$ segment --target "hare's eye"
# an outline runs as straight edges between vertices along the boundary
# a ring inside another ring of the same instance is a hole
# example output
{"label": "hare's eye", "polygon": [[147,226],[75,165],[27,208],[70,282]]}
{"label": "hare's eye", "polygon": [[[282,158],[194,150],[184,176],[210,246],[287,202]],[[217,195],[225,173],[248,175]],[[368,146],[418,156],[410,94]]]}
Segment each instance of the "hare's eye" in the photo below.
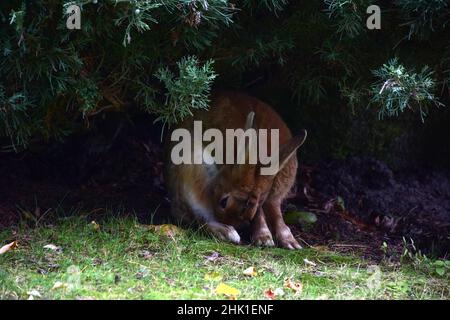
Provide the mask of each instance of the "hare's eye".
{"label": "hare's eye", "polygon": [[220,201],[219,203],[222,209],[225,209],[227,206],[228,198],[229,198],[228,196],[224,196]]}

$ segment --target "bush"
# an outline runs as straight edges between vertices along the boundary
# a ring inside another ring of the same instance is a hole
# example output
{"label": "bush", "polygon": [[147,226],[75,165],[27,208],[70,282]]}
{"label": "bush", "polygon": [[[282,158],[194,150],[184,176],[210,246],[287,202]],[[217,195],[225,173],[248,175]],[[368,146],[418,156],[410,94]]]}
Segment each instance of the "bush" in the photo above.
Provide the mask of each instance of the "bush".
{"label": "bush", "polygon": [[[382,146],[381,154],[386,152],[394,138],[388,134],[371,142],[373,128],[379,127],[377,114],[403,116],[396,122],[387,122],[386,126],[401,127],[407,130],[414,118],[401,113],[406,110],[420,110],[420,119],[432,111],[428,107],[448,104],[450,72],[450,44],[448,40],[450,9],[448,2],[435,0],[382,2],[381,30],[366,29],[367,8],[373,1],[359,0],[290,1],[282,0],[261,1],[243,0],[231,2],[226,0],[168,1],[130,0],[66,1],[46,0],[35,2],[14,0],[0,3],[0,41],[2,52],[0,67],[0,133],[2,146],[20,150],[34,143],[63,138],[92,124],[92,119],[108,112],[121,112],[125,115],[136,109],[154,114],[156,119],[171,125],[189,115],[193,109],[207,108],[212,87],[244,90],[261,97],[276,107],[294,129],[304,126],[312,128],[315,139],[306,147],[326,155],[372,152]],[[66,29],[67,9],[72,4],[80,5],[82,18],[81,30]],[[363,125],[367,139],[361,143],[352,138]]]}

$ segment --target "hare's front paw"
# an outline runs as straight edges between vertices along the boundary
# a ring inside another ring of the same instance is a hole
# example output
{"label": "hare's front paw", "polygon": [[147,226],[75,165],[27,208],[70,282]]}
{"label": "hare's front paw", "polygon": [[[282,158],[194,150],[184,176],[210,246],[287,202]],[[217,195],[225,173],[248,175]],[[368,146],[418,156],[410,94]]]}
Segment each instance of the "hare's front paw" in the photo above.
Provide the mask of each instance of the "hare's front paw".
{"label": "hare's front paw", "polygon": [[278,229],[276,233],[276,238],[279,245],[280,246],[287,249],[302,249],[301,245],[299,244],[292,234],[291,230],[285,224],[284,227]]}
{"label": "hare's front paw", "polygon": [[220,223],[216,222],[212,222],[214,223],[209,223],[207,224],[207,228],[210,232],[211,233],[218,238],[225,241],[229,241],[233,243],[238,244],[240,243],[240,237],[238,233],[235,229],[234,227]]}
{"label": "hare's front paw", "polygon": [[270,230],[266,228],[264,229],[255,230],[252,235],[251,240],[252,238],[252,243],[256,245],[257,246],[272,247],[275,245]]}

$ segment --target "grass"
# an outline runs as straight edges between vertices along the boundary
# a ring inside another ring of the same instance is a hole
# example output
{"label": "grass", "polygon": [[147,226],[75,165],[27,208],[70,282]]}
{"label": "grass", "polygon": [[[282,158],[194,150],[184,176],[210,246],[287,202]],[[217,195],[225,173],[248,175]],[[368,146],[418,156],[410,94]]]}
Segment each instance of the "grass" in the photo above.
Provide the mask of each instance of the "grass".
{"label": "grass", "polygon": [[[0,299],[221,299],[229,297],[216,293],[218,283],[224,283],[240,291],[236,299],[267,299],[265,293],[269,288],[276,292],[279,299],[449,299],[449,273],[440,276],[429,272],[412,264],[395,265],[366,261],[355,255],[344,255],[331,251],[325,247],[310,248],[296,251],[257,248],[249,246],[237,246],[217,241],[192,231],[170,230],[165,232],[139,223],[133,218],[111,218],[98,224],[92,223],[83,218],[62,218],[52,225],[33,227],[24,227],[0,232],[0,245],[17,239],[18,247],[0,256]],[[286,277],[302,285],[302,290],[297,292],[284,286]],[[257,270],[257,276],[247,276],[242,271],[253,266]],[[56,251],[43,247],[49,244],[57,245]]]}

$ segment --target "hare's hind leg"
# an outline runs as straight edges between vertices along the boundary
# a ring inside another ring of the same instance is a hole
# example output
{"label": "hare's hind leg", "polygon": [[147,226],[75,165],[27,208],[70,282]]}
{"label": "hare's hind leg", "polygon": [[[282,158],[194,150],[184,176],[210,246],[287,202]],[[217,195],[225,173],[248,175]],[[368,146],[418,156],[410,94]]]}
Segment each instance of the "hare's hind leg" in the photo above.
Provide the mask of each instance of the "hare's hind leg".
{"label": "hare's hind leg", "polygon": [[267,214],[267,218],[270,226],[273,231],[276,240],[279,246],[289,249],[300,249],[302,248],[292,234],[291,230],[284,222],[280,206],[282,202],[270,202],[272,201],[264,203],[264,209]]}
{"label": "hare's hind leg", "polygon": [[251,240],[254,245],[260,246],[273,247],[274,243],[271,232],[268,227],[263,209],[259,208],[251,224]]}
{"label": "hare's hind leg", "polygon": [[289,227],[285,224],[281,208],[281,203],[286,197],[288,193],[294,184],[297,170],[297,160],[294,156],[277,175],[274,179],[271,193],[268,197],[263,206],[268,224],[272,231],[279,246],[289,249],[301,249],[300,245],[294,237]]}

